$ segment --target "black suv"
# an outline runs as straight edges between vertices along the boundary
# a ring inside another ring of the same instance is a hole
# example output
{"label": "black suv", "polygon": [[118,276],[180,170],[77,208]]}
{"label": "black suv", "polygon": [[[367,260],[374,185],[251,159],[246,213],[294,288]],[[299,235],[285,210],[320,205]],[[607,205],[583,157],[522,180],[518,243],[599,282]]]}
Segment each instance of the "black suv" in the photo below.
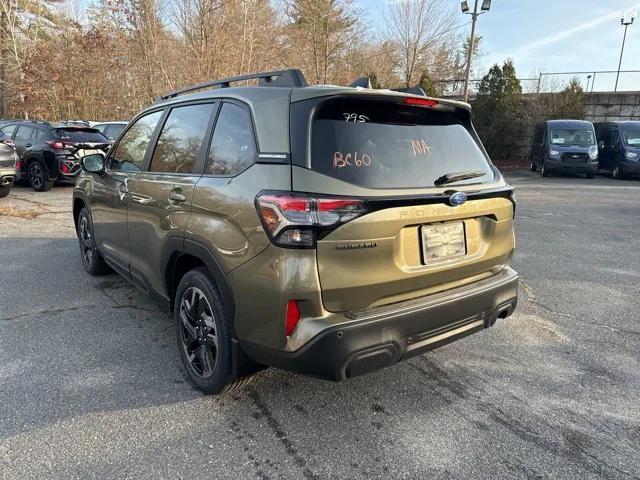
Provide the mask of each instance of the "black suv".
{"label": "black suv", "polygon": [[9,122],[0,127],[0,141],[12,140],[20,159],[16,168],[21,174],[21,178],[27,178],[35,191],[47,191],[53,187],[54,182],[67,183],[73,184],[80,171],[79,163],[73,154],[74,146],[80,143],[92,145],[105,144],[110,142],[99,130],[82,125],[66,124],[54,125],[48,122],[26,120]]}

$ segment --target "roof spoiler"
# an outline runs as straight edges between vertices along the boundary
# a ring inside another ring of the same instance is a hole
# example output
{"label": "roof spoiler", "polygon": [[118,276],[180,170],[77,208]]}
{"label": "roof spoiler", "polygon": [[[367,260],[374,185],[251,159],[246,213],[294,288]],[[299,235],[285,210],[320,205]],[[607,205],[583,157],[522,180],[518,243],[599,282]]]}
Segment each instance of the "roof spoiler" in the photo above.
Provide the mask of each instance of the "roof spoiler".
{"label": "roof spoiler", "polygon": [[427,96],[427,95],[423,88],[417,85],[413,87],[399,88],[390,89],[393,91],[397,91],[398,92],[421,96]]}
{"label": "roof spoiler", "polygon": [[[414,86],[415,87],[395,88],[389,90],[394,91],[398,92],[421,96],[427,96],[426,93],[422,87],[418,85]],[[370,77],[360,77],[348,86],[355,88],[366,88],[370,89],[373,88],[371,82]]]}
{"label": "roof spoiler", "polygon": [[283,70],[255,73],[231,77],[226,78],[203,83],[170,92],[157,98],[156,102],[174,98],[180,95],[206,89],[225,88],[230,88],[232,82],[233,83],[250,80],[258,80],[258,86],[265,87],[306,87],[308,84],[304,76],[300,70],[296,69],[291,69],[287,70]]}

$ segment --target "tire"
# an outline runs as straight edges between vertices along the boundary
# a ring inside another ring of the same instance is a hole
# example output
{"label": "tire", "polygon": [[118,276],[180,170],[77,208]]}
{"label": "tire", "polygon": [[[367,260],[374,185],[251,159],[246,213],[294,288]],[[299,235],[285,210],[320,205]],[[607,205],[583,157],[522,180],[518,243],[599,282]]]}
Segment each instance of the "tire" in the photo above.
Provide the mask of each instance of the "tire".
{"label": "tire", "polygon": [[85,206],[79,213],[77,225],[77,234],[84,268],[86,272],[93,276],[100,276],[109,273],[110,269],[96,248],[91,218]]}
{"label": "tire", "polygon": [[623,168],[618,165],[617,165],[613,167],[611,174],[613,178],[620,180],[624,179],[624,174],[622,169]]}
{"label": "tire", "polygon": [[176,337],[179,354],[186,372],[191,382],[205,394],[218,394],[225,393],[246,385],[251,377],[234,377],[232,365],[232,338],[230,330],[231,319],[225,316],[222,299],[218,289],[205,268],[197,268],[186,273],[182,278],[177,289],[174,305],[174,318],[176,325]]}
{"label": "tire", "polygon": [[9,195],[11,188],[10,186],[1,186],[0,189],[0,198],[3,198]]}
{"label": "tire", "polygon": [[541,176],[543,177],[547,177],[550,175],[550,171],[548,169],[546,165],[546,162],[543,162],[541,168]]}
{"label": "tire", "polygon": [[590,173],[586,173],[586,175],[585,175],[587,179],[594,179],[595,177],[595,173],[593,172],[588,172]]}
{"label": "tire", "polygon": [[49,191],[53,186],[54,182],[50,180],[49,181],[47,168],[41,160],[32,160],[27,167],[27,174],[30,184],[34,191],[41,192]]}
{"label": "tire", "polygon": [[536,172],[537,170],[537,164],[536,166],[535,161],[532,160],[530,164],[530,169],[532,172]]}

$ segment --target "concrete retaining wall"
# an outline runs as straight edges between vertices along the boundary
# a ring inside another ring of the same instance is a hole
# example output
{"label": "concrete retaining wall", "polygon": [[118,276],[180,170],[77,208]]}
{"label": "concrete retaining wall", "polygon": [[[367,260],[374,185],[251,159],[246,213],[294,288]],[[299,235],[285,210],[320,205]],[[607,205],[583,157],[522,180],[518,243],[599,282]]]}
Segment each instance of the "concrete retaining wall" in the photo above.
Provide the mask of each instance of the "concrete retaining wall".
{"label": "concrete retaining wall", "polygon": [[[594,122],[632,120],[640,120],[640,92],[608,93],[599,93],[585,93],[585,114],[584,119]],[[503,143],[497,147],[493,155],[494,160],[505,162],[527,160],[529,156],[535,121],[527,122],[523,121],[517,128],[518,134],[512,138],[505,138]],[[541,121],[551,118],[551,112],[540,112],[540,116],[536,121]],[[531,101],[535,101],[535,94],[525,94],[526,98]]]}

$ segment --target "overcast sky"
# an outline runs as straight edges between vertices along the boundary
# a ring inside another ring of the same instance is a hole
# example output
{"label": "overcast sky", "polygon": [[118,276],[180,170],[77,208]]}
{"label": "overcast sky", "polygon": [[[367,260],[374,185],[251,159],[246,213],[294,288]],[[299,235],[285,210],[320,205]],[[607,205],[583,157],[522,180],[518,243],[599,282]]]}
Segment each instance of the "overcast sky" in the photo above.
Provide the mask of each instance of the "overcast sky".
{"label": "overcast sky", "polygon": [[[539,71],[552,72],[606,70],[617,70],[624,28],[620,25],[621,10],[640,10],[640,3],[636,0],[493,0],[490,13],[478,17],[477,34],[482,36],[482,57],[480,62],[485,70],[495,63],[510,57],[514,59],[518,77],[529,77]],[[640,18],[629,27],[622,67],[623,70],[640,70]],[[375,27],[381,21],[385,2],[399,0],[357,0]],[[620,87],[624,89],[640,90],[640,73],[621,76]],[[596,89],[613,88],[616,74],[596,76]],[[461,24],[470,21],[470,16],[460,13],[459,20]],[[458,13],[460,0],[448,0]],[[460,29],[470,33],[470,24]],[[584,86],[587,74],[579,76]]]}

